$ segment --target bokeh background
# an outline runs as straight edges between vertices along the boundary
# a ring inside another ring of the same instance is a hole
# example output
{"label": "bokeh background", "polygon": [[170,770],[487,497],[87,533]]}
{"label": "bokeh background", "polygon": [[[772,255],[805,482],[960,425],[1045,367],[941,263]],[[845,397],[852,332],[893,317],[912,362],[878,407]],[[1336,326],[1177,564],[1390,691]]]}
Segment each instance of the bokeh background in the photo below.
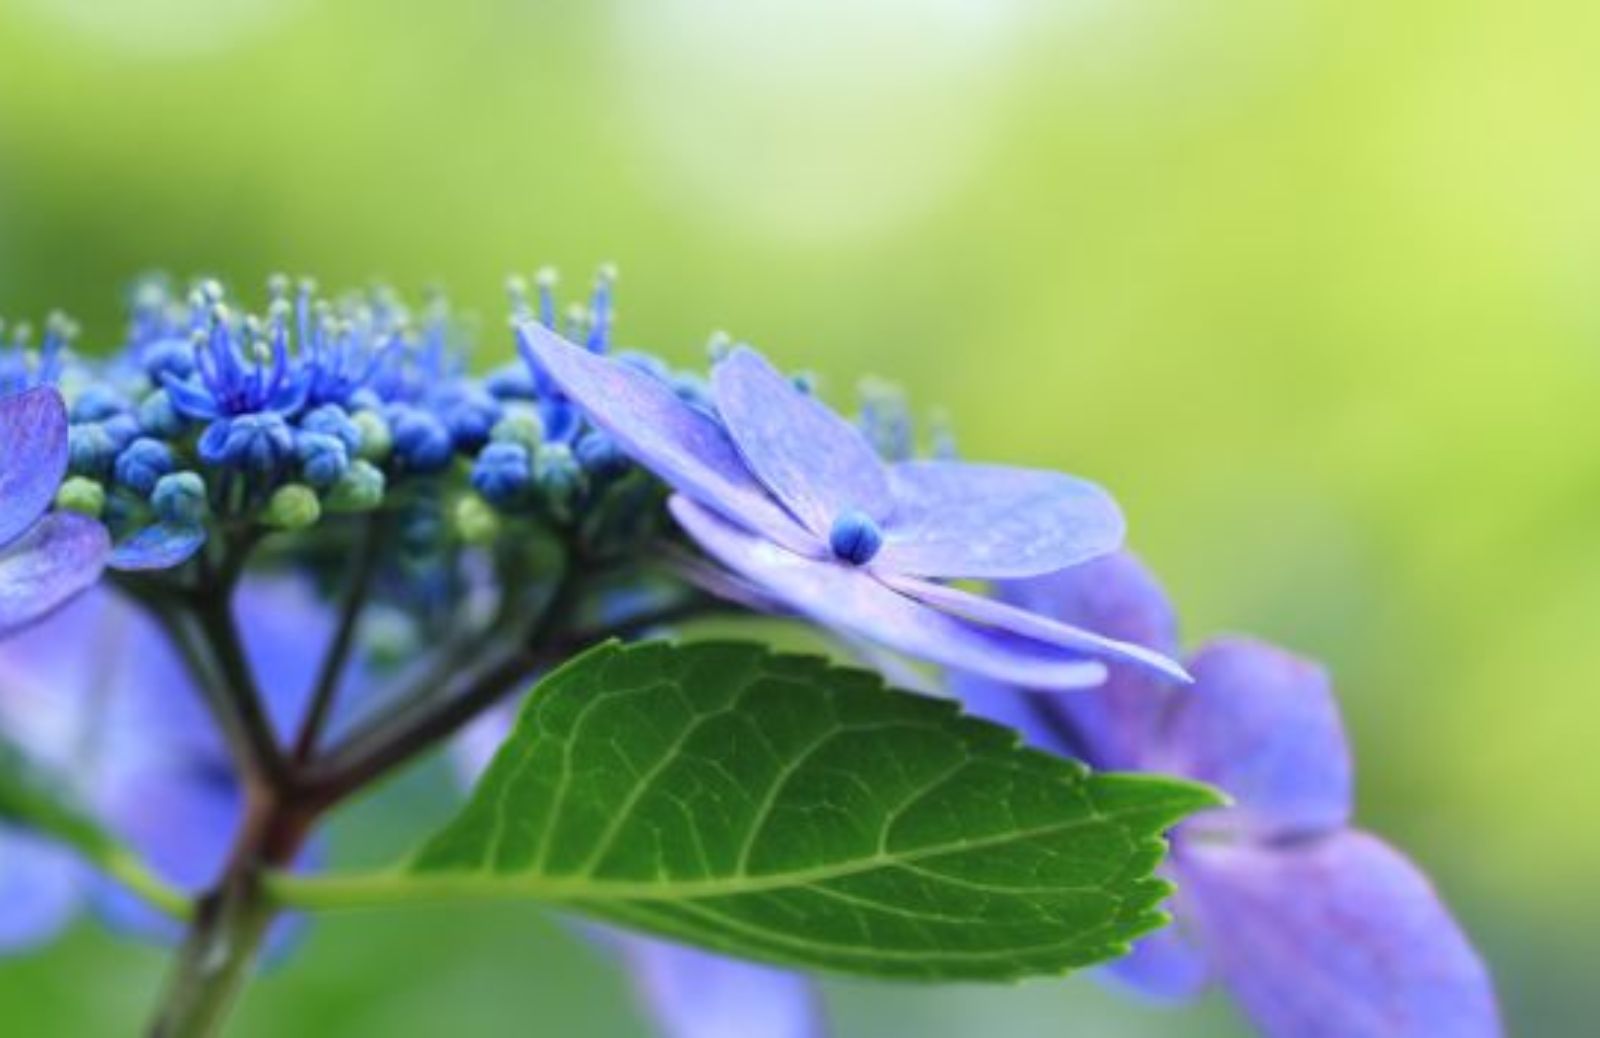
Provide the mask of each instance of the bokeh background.
{"label": "bokeh background", "polygon": [[[509,352],[500,328],[502,277],[551,261],[580,285],[601,260],[620,264],[622,338],[690,362],[717,328],[757,342],[787,366],[814,368],[841,399],[864,374],[893,376],[922,404],[947,410],[969,456],[1066,468],[1108,483],[1130,512],[1133,542],[1163,573],[1195,638],[1221,630],[1255,631],[1329,662],[1342,691],[1361,766],[1361,816],[1425,863],[1491,960],[1516,1034],[1578,1034],[1599,1015],[1600,897],[1600,357],[1600,6],[1570,0],[1393,3],[1388,0],[705,0],[407,3],[390,0],[0,0],[0,312],[17,319],[61,306],[84,321],[91,344],[119,333],[118,298],[139,271],[212,272],[251,292],[273,271],[314,272],[326,285],[439,282],[484,318],[484,361]],[[622,981],[535,911],[494,907],[332,917],[248,997],[237,1035],[643,1034]],[[1221,999],[1188,1013],[1137,1005],[1080,979],[1003,989],[831,985],[843,1035],[1230,1035],[1243,1027]],[[41,957],[0,964],[0,1028],[17,1035],[132,1034],[160,975],[161,956],[85,925]],[[359,859],[403,839],[403,819],[371,807],[343,828],[340,853]],[[425,772],[388,796],[430,812]]]}

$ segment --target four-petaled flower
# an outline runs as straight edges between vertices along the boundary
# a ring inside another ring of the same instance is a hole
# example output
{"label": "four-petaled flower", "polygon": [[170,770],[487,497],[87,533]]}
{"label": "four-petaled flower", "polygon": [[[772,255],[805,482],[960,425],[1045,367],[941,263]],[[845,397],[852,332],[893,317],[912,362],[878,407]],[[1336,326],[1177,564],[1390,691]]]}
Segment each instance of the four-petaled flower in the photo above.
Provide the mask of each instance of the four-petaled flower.
{"label": "four-petaled flower", "polygon": [[51,387],[39,387],[0,399],[0,638],[43,617],[99,580],[109,547],[106,531],[99,523],[78,514],[49,511],[68,464],[68,416],[60,395]]}
{"label": "four-petaled flower", "polygon": [[[1499,1033],[1494,997],[1486,969],[1423,875],[1405,857],[1375,837],[1351,827],[1351,765],[1336,703],[1322,669],[1269,645],[1238,638],[1214,640],[1189,658],[1194,687],[1174,692],[1133,673],[1116,673],[1104,688],[1082,696],[1045,698],[981,678],[960,678],[955,689],[970,710],[1021,730],[1037,746],[1107,769],[1149,771],[1193,777],[1229,793],[1236,806],[1189,819],[1174,835],[1169,871],[1177,882],[1173,925],[1144,939],[1110,970],[1140,991],[1166,1000],[1191,997],[1213,981],[1226,985],[1263,1033],[1284,1038],[1488,1037]],[[1174,614],[1157,584],[1131,556],[1120,553],[1065,573],[1006,585],[1001,591],[1021,606],[1092,625],[1168,653],[1178,649]]]}
{"label": "four-petaled flower", "polygon": [[943,584],[939,580],[1020,578],[1058,571],[1113,551],[1122,540],[1123,520],[1112,499],[1091,483],[1051,472],[936,460],[883,463],[858,429],[798,388],[750,348],[736,348],[717,364],[711,377],[715,417],[683,401],[673,388],[646,371],[575,346],[534,321],[518,326],[524,351],[619,447],[677,491],[669,505],[678,523],[708,553],[782,605],[821,622],[915,657],[1035,688],[1074,690],[1104,681],[1104,660],[1132,663],[1169,679],[1184,680],[1184,670],[1160,654]]}

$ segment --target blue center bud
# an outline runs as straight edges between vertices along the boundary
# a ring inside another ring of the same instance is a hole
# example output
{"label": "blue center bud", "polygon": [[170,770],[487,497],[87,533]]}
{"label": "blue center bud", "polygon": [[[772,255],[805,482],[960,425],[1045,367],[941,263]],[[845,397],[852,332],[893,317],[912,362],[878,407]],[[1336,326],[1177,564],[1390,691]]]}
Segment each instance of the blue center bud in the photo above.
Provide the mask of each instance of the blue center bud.
{"label": "blue center bud", "polygon": [[198,451],[206,464],[235,466],[251,472],[266,473],[276,472],[294,454],[295,446],[293,433],[281,417],[267,412],[217,420],[207,427],[198,444]]}
{"label": "blue center bud", "polygon": [[161,477],[173,471],[175,462],[171,449],[159,440],[140,438],[133,441],[117,457],[114,466],[114,475],[117,482],[141,495],[148,495]]}
{"label": "blue center bud", "polygon": [[325,404],[306,413],[299,421],[299,426],[304,431],[332,436],[341,441],[349,454],[354,455],[360,451],[363,439],[361,430],[344,408],[336,404]]}
{"label": "blue center bud", "polygon": [[829,534],[830,547],[835,556],[841,560],[857,566],[863,565],[876,556],[882,546],[883,536],[880,526],[869,516],[858,509],[845,509],[834,521]]}
{"label": "blue center bud", "polygon": [[102,421],[124,411],[127,405],[120,394],[110,387],[102,385],[91,385],[83,389],[72,404],[71,417],[74,422]]}
{"label": "blue center bud", "polygon": [[109,473],[118,450],[116,443],[110,433],[98,422],[70,425],[68,433],[69,471],[72,475],[99,477]]}

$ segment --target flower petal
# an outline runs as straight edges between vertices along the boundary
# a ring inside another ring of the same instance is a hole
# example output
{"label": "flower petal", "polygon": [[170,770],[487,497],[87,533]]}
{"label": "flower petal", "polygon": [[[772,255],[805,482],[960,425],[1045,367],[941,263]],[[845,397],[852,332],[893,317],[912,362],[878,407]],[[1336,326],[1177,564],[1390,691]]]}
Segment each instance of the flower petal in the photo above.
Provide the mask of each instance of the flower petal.
{"label": "flower petal", "polygon": [[109,556],[107,564],[112,569],[123,571],[141,571],[166,569],[178,566],[193,557],[205,543],[207,535],[204,527],[198,524],[161,523],[146,527],[116,545]]}
{"label": "flower petal", "polygon": [[841,564],[804,558],[777,547],[733,525],[679,494],[668,502],[675,519],[710,555],[796,610],[825,625],[855,633],[913,657],[1028,687],[1061,690],[1091,687],[1105,679],[1105,668],[1099,663],[1043,643],[965,622],[897,593],[866,572]]}
{"label": "flower petal", "polygon": [[712,418],[680,400],[665,383],[625,363],[600,357],[568,342],[537,323],[526,322],[518,327],[519,340],[533,362],[550,375],[595,425],[609,433],[620,448],[679,492],[795,551],[815,555],[823,554],[823,545],[784,511],[750,472],[725,430]]}
{"label": "flower petal", "polygon": [[949,461],[923,460],[897,463],[889,468],[895,508],[883,548],[874,563],[878,569],[926,577],[988,579],[1029,577],[1061,570],[1116,550],[1122,543],[1125,528],[1120,509],[1105,491],[1090,482],[1054,472]]}
{"label": "flower petal", "polygon": [[1210,642],[1191,660],[1197,683],[1172,709],[1158,751],[1145,759],[1147,769],[1182,774],[1216,786],[1235,799],[1236,807],[1200,817],[1193,825],[1245,828],[1263,837],[1317,832],[1346,824],[1351,808],[1351,762],[1337,706],[1322,668],[1275,647],[1237,637]]}
{"label": "flower petal", "polygon": [[0,547],[7,545],[28,529],[52,503],[67,468],[67,415],[63,401],[53,388],[38,388],[0,399]]}
{"label": "flower petal", "polygon": [[659,940],[611,930],[607,941],[621,950],[644,1008],[663,1038],[820,1038],[825,1032],[821,1002],[814,983],[800,974],[732,959]]}
{"label": "flower petal", "polygon": [[1420,871],[1402,855],[1369,834],[1346,830],[1328,837],[1281,846],[1193,844],[1186,847],[1181,878],[1219,972],[1261,1032],[1279,1038],[1480,1038],[1501,1034],[1491,981],[1481,960]]}
{"label": "flower petal", "polygon": [[1124,986],[1152,1000],[1171,1003],[1186,1001],[1199,995],[1213,978],[1211,965],[1202,946],[1184,918],[1180,914],[1172,923],[1139,939],[1129,954],[1105,967],[1105,974]]}
{"label": "flower petal", "polygon": [[109,539],[103,526],[95,521],[74,513],[53,513],[40,520],[19,539],[0,551],[0,639],[38,620],[93,585],[99,579],[109,548]]}
{"label": "flower petal", "polygon": [[22,951],[54,938],[69,923],[78,906],[80,889],[83,878],[81,867],[71,852],[39,837],[10,826],[0,825],[0,955]]}
{"label": "flower petal", "polygon": [[881,524],[889,520],[893,501],[883,464],[859,430],[814,397],[803,392],[751,348],[739,346],[713,368],[712,381],[715,403],[739,452],[762,483],[819,538],[827,539],[835,519],[850,509],[862,512]]}
{"label": "flower petal", "polygon": [[952,587],[914,578],[884,575],[880,578],[890,587],[940,610],[977,623],[1111,662],[1134,665],[1171,681],[1188,683],[1189,675],[1179,663],[1143,646],[1110,638],[998,601]]}

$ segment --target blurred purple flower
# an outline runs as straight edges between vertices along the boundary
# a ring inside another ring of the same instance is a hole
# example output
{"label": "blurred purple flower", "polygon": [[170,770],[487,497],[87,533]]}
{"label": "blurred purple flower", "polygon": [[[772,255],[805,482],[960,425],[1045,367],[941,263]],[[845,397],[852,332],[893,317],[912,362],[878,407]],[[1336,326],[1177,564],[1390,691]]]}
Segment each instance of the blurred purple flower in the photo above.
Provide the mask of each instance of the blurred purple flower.
{"label": "blurred purple flower", "polygon": [[549,377],[622,449],[677,491],[669,506],[678,523],[705,551],[785,605],[827,626],[866,637],[908,655],[1035,688],[1070,689],[1094,686],[1105,678],[1104,660],[1136,664],[1169,679],[1184,680],[1183,669],[1157,653],[941,584],[937,580],[1016,578],[1054,572],[1117,549],[1124,523],[1115,503],[1094,484],[1051,472],[933,460],[884,464],[858,429],[801,390],[748,347],[732,350],[713,370],[711,391],[717,417],[685,402],[669,384],[635,366],[602,357],[566,341],[536,322],[519,325],[520,342],[532,366]]}
{"label": "blurred purple flower", "polygon": [[[1104,688],[1077,698],[1043,698],[981,678],[959,677],[955,690],[973,712],[1021,729],[1032,744],[1103,768],[1192,776],[1232,795],[1236,806],[1195,817],[1174,833],[1169,871],[1178,886],[1173,905],[1175,924],[1140,941],[1130,955],[1110,968],[1120,979],[1150,996],[1172,1000],[1191,997],[1213,981],[1226,985],[1263,1033],[1284,1038],[1383,1038],[1492,1036],[1500,1031],[1491,980],[1474,950],[1417,867],[1379,839],[1350,827],[1352,767],[1336,704],[1323,670],[1274,647],[1243,639],[1219,639],[1190,657],[1195,686],[1174,692],[1133,673],[1116,673]],[[1161,588],[1134,559],[1122,552],[1054,576],[1008,584],[1002,592],[1018,605],[1095,627],[1168,653],[1178,650],[1175,619]]]}
{"label": "blurred purple flower", "polygon": [[51,387],[38,387],[0,399],[0,639],[38,620],[97,582],[110,547],[105,529],[97,522],[73,513],[48,513],[68,465],[67,414],[61,396]]}
{"label": "blurred purple flower", "polygon": [[[74,792],[109,830],[134,849],[167,882],[195,894],[214,882],[230,850],[244,805],[226,750],[189,675],[166,636],[146,616],[109,592],[94,592],[0,646],[0,727],[53,769],[82,783]],[[0,826],[0,953],[49,939],[87,899],[113,926],[159,940],[177,939],[178,926],[114,883],[78,865],[69,852],[13,828]],[[245,648],[268,697],[267,710],[281,738],[288,739],[306,704],[333,621],[307,588],[296,581],[273,579],[245,583],[235,605]]]}

